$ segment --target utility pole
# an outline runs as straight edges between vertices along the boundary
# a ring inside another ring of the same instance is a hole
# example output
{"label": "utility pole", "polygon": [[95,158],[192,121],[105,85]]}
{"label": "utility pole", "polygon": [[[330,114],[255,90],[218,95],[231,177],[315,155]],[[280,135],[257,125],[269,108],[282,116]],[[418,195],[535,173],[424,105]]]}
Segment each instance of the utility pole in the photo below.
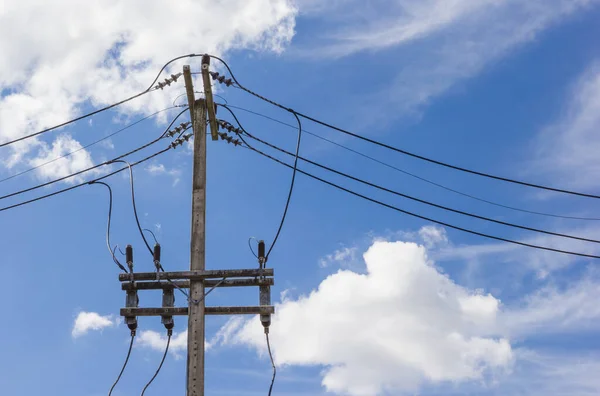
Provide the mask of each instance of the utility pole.
{"label": "utility pole", "polygon": [[[157,272],[133,273],[133,261],[130,267],[130,273],[119,275],[122,289],[127,292],[126,307],[121,309],[120,314],[128,321],[137,323],[137,316],[161,316],[162,322],[169,332],[173,330],[173,315],[188,315],[188,345],[186,387],[187,396],[204,396],[205,330],[205,315],[259,314],[263,325],[267,330],[270,323],[270,317],[274,312],[274,307],[270,305],[270,288],[274,283],[272,269],[265,268],[264,241],[259,244],[259,263],[256,269],[247,269],[206,270],[205,261],[206,167],[207,123],[210,124],[212,140],[218,140],[219,135],[209,75],[210,58],[205,55],[202,60],[202,73],[205,98],[196,100],[189,65],[184,66],[183,71],[194,137],[194,152],[193,167],[191,237],[190,244],[190,271],[174,272],[164,272],[160,263],[160,244],[155,246],[153,259]],[[205,287],[241,287],[243,286],[259,286],[259,297],[260,306],[205,307]],[[138,290],[153,290],[163,289],[163,306],[159,308],[138,308]],[[189,288],[188,307],[174,307],[174,288]]]}
{"label": "utility pole", "polygon": [[[195,100],[190,68],[186,65],[184,69],[184,76],[194,135],[194,145],[192,195],[192,208],[190,266],[191,271],[205,271],[205,230],[206,196],[206,122],[207,109],[206,101],[202,99]],[[188,341],[187,368],[187,395],[192,396],[204,395],[205,314],[204,285],[203,280],[191,280],[189,292]]]}

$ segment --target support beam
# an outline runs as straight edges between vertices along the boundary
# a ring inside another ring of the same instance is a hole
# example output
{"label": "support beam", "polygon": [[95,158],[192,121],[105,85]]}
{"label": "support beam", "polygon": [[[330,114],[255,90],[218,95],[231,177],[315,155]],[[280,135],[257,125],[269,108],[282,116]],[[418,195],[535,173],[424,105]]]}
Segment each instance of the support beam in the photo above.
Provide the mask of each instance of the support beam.
{"label": "support beam", "polygon": [[[211,279],[204,280],[205,288],[218,287],[235,287],[258,286],[274,286],[274,278],[257,279],[252,278],[248,279],[227,279],[226,281]],[[123,282],[121,285],[122,290],[145,290],[168,289],[173,289],[174,287],[183,288],[189,288],[189,281],[185,280],[181,281],[174,281],[170,282],[166,281],[160,281],[138,282],[132,284],[131,282]]]}
{"label": "support beam", "polygon": [[[265,276],[273,276],[274,272],[273,269],[257,269],[242,269],[220,270],[198,270],[190,271],[168,272],[162,272],[158,273],[159,280],[179,280],[184,279],[195,280],[225,278],[256,277]],[[134,281],[155,281],[157,277],[157,272],[143,272],[145,273],[119,274],[119,281],[124,282],[131,281],[132,277]]]}
{"label": "support beam", "polygon": [[211,135],[213,141],[218,140],[218,123],[217,125],[215,106],[212,92],[211,79],[209,73],[210,59],[210,55],[204,55],[202,58],[201,70],[203,81],[205,98],[210,126]]}
{"label": "support beam", "polygon": [[[274,314],[275,311],[273,306],[226,306],[222,307],[205,307],[205,315],[249,315],[254,314],[258,315],[263,314]],[[188,307],[158,308],[121,308],[120,313],[121,316],[160,316],[164,315],[179,316],[183,316],[188,314]]]}

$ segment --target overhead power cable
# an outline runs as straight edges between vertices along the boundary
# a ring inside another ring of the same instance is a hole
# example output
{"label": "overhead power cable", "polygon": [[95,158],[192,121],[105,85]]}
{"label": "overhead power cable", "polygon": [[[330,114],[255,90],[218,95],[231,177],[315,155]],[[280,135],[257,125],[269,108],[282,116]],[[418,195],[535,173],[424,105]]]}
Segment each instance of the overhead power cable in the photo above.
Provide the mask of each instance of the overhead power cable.
{"label": "overhead power cable", "polygon": [[[81,120],[108,110],[130,101],[153,91],[164,88],[165,84],[161,83],[155,87],[155,84],[166,67],[172,63],[180,59],[202,56],[204,54],[187,54],[172,59],[162,66],[157,75],[148,88],[141,92],[130,97],[81,116],[51,127],[6,142],[0,144],[0,148],[21,141],[43,134],[68,125]],[[171,75],[171,79],[166,79],[169,81],[173,80],[176,81],[181,74]]]}
{"label": "overhead power cable", "polygon": [[112,163],[117,161],[120,159],[135,153],[148,147],[154,144],[163,138],[177,119],[184,113],[188,110],[185,109],[177,115],[172,121],[163,134],[157,138],[139,147],[124,154],[118,156],[110,160],[84,169],[73,173],[66,176],[49,181],[45,183],[0,196],[0,200],[8,198],[44,187],[70,178],[90,171]]}
{"label": "overhead power cable", "polygon": [[104,186],[108,189],[109,195],[109,206],[107,226],[106,235],[106,244],[110,254],[111,254],[112,258],[115,263],[120,269],[126,273],[128,273],[127,269],[119,262],[115,255],[115,249],[111,248],[110,239],[110,234],[112,213],[113,199],[112,188],[106,183],[99,181],[93,181],[89,184],[99,184]]}
{"label": "overhead power cable", "polygon": [[56,161],[70,156],[82,150],[86,149],[110,138],[138,124],[163,112],[175,108],[175,105],[158,111],[142,118],[134,122],[128,124],[124,127],[104,137],[77,149],[55,158],[35,166],[14,174],[10,176],[0,179],[0,183],[1,183],[19,176],[40,168],[45,166]]}
{"label": "overhead power cable", "polygon": [[159,365],[158,368],[155,373],[143,389],[140,396],[144,396],[145,393],[148,388],[152,383],[154,380],[158,375],[165,361],[166,357],[167,356],[170,344],[172,335],[172,331],[173,330],[169,329],[167,335],[167,342],[165,350]]}
{"label": "overhead power cable", "polygon": [[[588,258],[600,259],[600,256],[596,255],[576,252],[542,246],[501,237],[496,236],[472,230],[428,217],[412,212],[400,208],[369,197],[324,179],[298,168],[297,171],[313,179],[350,194],[395,211],[443,226],[461,231],[486,238],[531,248],[559,253]],[[292,166],[257,149],[250,145],[240,136],[247,148],[288,168],[292,168]]]}
{"label": "overhead power cable", "polygon": [[226,62],[220,58],[215,56],[210,56],[223,63],[229,72],[236,86],[246,92],[262,100],[286,111],[326,127],[348,135],[390,150],[415,158],[441,166],[455,170],[497,180],[529,187],[589,198],[600,199],[600,195],[586,193],[569,190],[562,188],[557,188],[523,181],[495,175],[458,166],[434,159],[392,146],[388,144],[354,133],[326,122],[317,119],[280,104],[253,91],[240,84]]}
{"label": "overhead power cable", "polygon": [[[291,179],[290,186],[284,209],[280,222],[280,223],[274,238],[266,254],[265,258],[267,261],[279,237],[285,221],[292,195],[295,181],[299,152],[301,140],[302,132],[302,124],[300,118],[294,114],[294,118],[295,117],[298,124],[298,133],[296,146],[295,153],[295,157],[294,164],[292,168],[293,171]],[[234,112],[225,105],[221,104],[220,106],[224,108],[230,112],[236,119]]]}
{"label": "overhead power cable", "polygon": [[135,336],[135,330],[131,330],[131,338],[126,358],[117,378],[113,384],[109,391],[108,396],[111,396],[114,389],[120,380],[125,369],[127,365],[131,354]]}
{"label": "overhead power cable", "polygon": [[[600,243],[600,240],[581,237],[560,233],[545,230],[516,224],[495,219],[452,208],[408,195],[376,184],[356,177],[300,156],[299,159],[320,168],[347,178],[392,194],[424,204],[441,209],[462,215],[502,225],[525,230],[565,238],[587,242]],[[243,130],[250,138],[290,156],[295,155],[288,151],[254,136]]]}
{"label": "overhead power cable", "polygon": [[[117,170],[95,179],[89,180],[54,192],[12,205],[0,208],[0,212],[12,209],[57,195],[67,192],[72,190],[107,178],[128,169],[126,166],[122,168]],[[170,144],[169,146],[151,155],[133,163],[130,165],[134,166],[138,165],[164,153],[169,150],[173,148]]]}
{"label": "overhead power cable", "polygon": [[273,357],[270,344],[269,333],[265,332],[267,347],[272,367],[273,371],[273,373],[268,393],[268,396],[271,396],[276,376],[276,368]]}
{"label": "overhead power cable", "polygon": [[[358,155],[371,161],[429,184],[462,196],[491,205],[519,212],[548,217],[572,220],[595,221],[600,221],[600,218],[594,217],[571,216],[542,212],[525,209],[511,206],[475,196],[446,186],[400,168],[359,151],[327,138],[309,131],[304,128],[302,133],[307,134]],[[264,118],[293,129],[297,131],[297,126],[285,122],[261,113],[237,106],[228,104],[230,108],[239,110]]]}
{"label": "overhead power cable", "polygon": [[124,160],[116,160],[115,162],[120,162],[126,164],[129,170],[130,186],[132,204],[134,216],[136,221],[137,227],[142,238],[149,252],[153,257],[153,251],[148,242],[142,229],[137,212],[136,202],[135,198],[134,181],[134,177],[132,167],[130,163]]}

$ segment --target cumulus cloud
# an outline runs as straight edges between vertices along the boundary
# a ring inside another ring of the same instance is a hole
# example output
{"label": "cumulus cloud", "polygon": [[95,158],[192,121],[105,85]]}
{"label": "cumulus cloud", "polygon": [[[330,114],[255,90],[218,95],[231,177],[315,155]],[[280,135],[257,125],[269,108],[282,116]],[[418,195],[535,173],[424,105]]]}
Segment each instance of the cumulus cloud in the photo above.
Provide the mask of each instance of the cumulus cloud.
{"label": "cumulus cloud", "polygon": [[[372,395],[388,392],[394,393],[415,392],[423,382],[444,382],[481,381],[509,370],[513,362],[513,350],[508,339],[494,334],[500,309],[500,301],[489,294],[484,294],[459,286],[432,266],[424,247],[413,243],[376,241],[364,255],[367,273],[360,274],[347,270],[341,270],[322,281],[317,290],[296,299],[285,300],[277,307],[271,330],[276,362],[281,365],[324,365],[322,384],[327,390],[339,394]],[[261,326],[254,321],[240,324],[228,343],[250,345],[262,351],[264,347],[264,337]]]}
{"label": "cumulus cloud", "polygon": [[75,320],[71,334],[74,339],[80,337],[91,331],[100,331],[106,328],[114,327],[117,322],[112,315],[103,316],[94,312],[86,312],[82,311],[77,316]]}
{"label": "cumulus cloud", "polygon": [[[29,161],[29,165],[33,167],[38,167],[36,171],[39,178],[47,180],[66,176],[79,171],[92,167],[94,163],[89,152],[81,147],[80,143],[68,135],[61,135],[53,142],[51,147],[44,143],[41,144],[41,148],[37,156]],[[95,169],[83,174],[66,179],[67,183],[74,183],[82,181],[86,177],[100,173],[100,169]]]}
{"label": "cumulus cloud", "polygon": [[[139,333],[136,340],[136,345],[157,351],[164,352],[167,342],[167,336],[162,331],[161,333],[151,330],[146,330]],[[174,331],[169,347],[169,352],[177,358],[180,358],[182,353],[187,350],[187,342],[188,332],[186,330],[178,333]]]}
{"label": "cumulus cloud", "polygon": [[[294,34],[296,9],[289,0],[239,0],[224,2],[185,0],[174,5],[155,0],[146,1],[106,2],[98,0],[75,2],[62,0],[50,2],[3,0],[0,29],[0,125],[0,143],[64,121],[82,113],[84,106],[100,106],[113,103],[145,89],[165,62],[175,56],[192,52],[198,53],[207,52],[221,54],[233,49],[242,48],[279,52],[289,43]],[[170,105],[168,95],[155,92],[120,107],[117,111],[125,113],[150,113]],[[12,167],[28,156],[38,143],[36,138],[13,146],[1,158],[5,166]],[[183,61],[173,66],[179,71]]]}
{"label": "cumulus cloud", "polygon": [[[482,383],[491,394],[513,394],[512,390],[528,395],[525,389],[536,389],[526,385],[529,376],[536,376],[535,381],[551,378],[555,373],[570,371],[563,365],[578,359],[572,354],[561,353],[563,360],[554,352],[535,351],[524,348],[522,342],[541,335],[583,334],[600,329],[600,310],[596,303],[600,297],[600,271],[589,269],[577,279],[559,284],[549,283],[507,304],[491,294],[459,285],[441,270],[431,258],[429,252],[439,252],[438,246],[468,252],[469,246],[453,247],[443,228],[427,226],[416,232],[397,234],[422,243],[374,239],[363,257],[366,268],[363,272],[341,269],[324,279],[316,289],[297,298],[284,291],[272,320],[271,337],[276,362],[280,365],[322,366],[322,384],[330,393],[347,395],[414,394],[427,386],[442,389],[451,382],[455,390],[481,389]],[[257,319],[247,320],[236,318],[227,323],[212,341],[213,346],[218,344],[250,346],[262,355],[266,352],[262,327]],[[344,259],[352,260],[362,249],[346,247],[333,253],[331,258],[344,269]],[[577,390],[577,395],[587,395],[586,390],[597,392],[600,384],[587,378]],[[564,389],[574,381],[554,376],[556,388]],[[597,367],[599,359],[590,357],[586,367]],[[510,249],[497,254],[513,254]]]}
{"label": "cumulus cloud", "polygon": [[[151,330],[146,330],[138,334],[136,345],[156,351],[163,353],[167,343],[167,335],[163,332],[158,332]],[[229,342],[232,335],[237,329],[243,320],[242,318],[234,318],[219,330],[212,339],[205,341],[205,350],[211,349],[216,344]],[[187,350],[188,331],[186,330],[178,333],[174,331],[169,348],[169,352],[173,354],[175,358],[181,358],[183,352]]]}

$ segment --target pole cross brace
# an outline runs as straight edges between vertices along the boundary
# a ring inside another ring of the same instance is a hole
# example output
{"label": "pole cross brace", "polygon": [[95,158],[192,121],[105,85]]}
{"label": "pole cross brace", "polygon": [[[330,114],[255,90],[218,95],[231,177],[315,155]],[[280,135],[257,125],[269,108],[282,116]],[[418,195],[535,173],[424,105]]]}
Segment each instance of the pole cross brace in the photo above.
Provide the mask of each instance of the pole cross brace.
{"label": "pole cross brace", "polygon": [[194,280],[232,278],[253,278],[273,276],[274,272],[273,269],[256,269],[242,269],[220,270],[189,271],[169,272],[145,272],[137,273],[119,274],[119,281],[123,282],[140,281],[156,281],[158,273],[158,280]]}
{"label": "pole cross brace", "polygon": [[[219,307],[205,307],[205,315],[228,315],[251,314],[265,315],[274,314],[275,311],[274,306],[223,306]],[[177,316],[188,315],[188,307],[172,307],[168,308],[121,308],[120,315],[125,317],[132,316],[164,316],[162,315]]]}
{"label": "pole cross brace", "polygon": [[[234,287],[257,286],[274,286],[274,278],[260,278],[256,279],[250,278],[248,279],[227,279],[223,280],[209,279],[203,281],[206,288],[217,287]],[[121,285],[121,289],[126,291],[135,289],[140,290],[172,289],[176,287],[184,289],[189,288],[190,282],[186,280],[182,280],[178,281],[154,281],[130,283],[131,282],[123,282]]]}

